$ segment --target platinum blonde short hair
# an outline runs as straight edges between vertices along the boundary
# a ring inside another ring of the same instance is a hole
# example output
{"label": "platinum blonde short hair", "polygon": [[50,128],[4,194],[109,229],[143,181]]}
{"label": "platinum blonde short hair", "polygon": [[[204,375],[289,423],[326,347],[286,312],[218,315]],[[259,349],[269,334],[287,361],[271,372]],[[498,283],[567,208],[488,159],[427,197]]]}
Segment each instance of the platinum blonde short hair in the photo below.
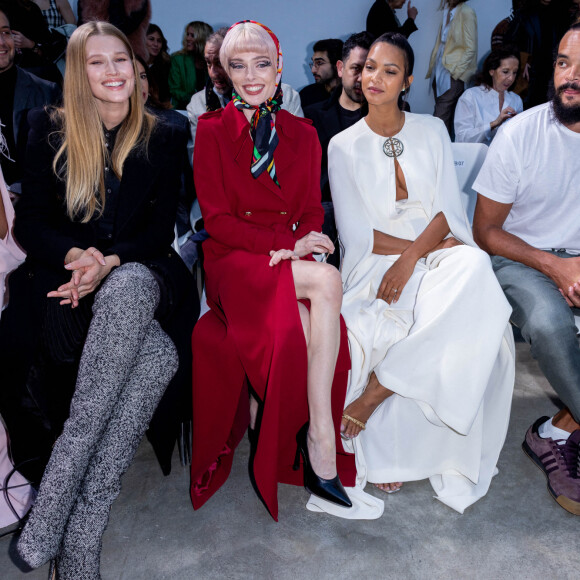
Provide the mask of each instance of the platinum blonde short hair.
{"label": "platinum blonde short hair", "polygon": [[220,61],[224,70],[228,71],[228,63],[237,54],[245,52],[266,52],[275,67],[276,66],[278,53],[275,43],[269,33],[260,25],[250,22],[243,22],[228,31],[223,41],[220,51]]}

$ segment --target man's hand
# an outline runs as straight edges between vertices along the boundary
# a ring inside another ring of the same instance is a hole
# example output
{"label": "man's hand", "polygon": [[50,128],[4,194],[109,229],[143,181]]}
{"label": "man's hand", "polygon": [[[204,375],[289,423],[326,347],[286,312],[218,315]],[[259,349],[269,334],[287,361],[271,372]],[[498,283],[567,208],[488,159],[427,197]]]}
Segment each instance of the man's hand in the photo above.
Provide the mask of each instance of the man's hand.
{"label": "man's hand", "polygon": [[415,6],[411,6],[411,0],[408,0],[407,11],[408,18],[415,20],[418,14],[418,10]]}
{"label": "man's hand", "polygon": [[566,295],[561,291],[569,306],[574,307],[580,308],[580,282],[576,282],[573,286],[568,289],[568,293]]}
{"label": "man's hand", "polygon": [[550,277],[555,283],[566,300],[569,306],[580,306],[580,257],[564,258],[554,256],[550,262],[544,273]]}
{"label": "man's hand", "polygon": [[21,33],[12,29],[13,41],[14,39],[14,45],[16,49],[32,49],[35,47],[36,43],[32,40],[26,37]]}

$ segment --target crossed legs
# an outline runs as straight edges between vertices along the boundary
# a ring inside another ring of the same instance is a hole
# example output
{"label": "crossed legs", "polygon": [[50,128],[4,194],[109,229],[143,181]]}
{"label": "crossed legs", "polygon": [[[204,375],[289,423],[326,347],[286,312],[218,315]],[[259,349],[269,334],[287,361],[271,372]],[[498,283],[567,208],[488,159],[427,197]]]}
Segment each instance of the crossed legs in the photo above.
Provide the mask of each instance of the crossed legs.
{"label": "crossed legs", "polygon": [[[129,464],[159,400],[178,365],[175,347],[153,318],[159,299],[159,287],[151,272],[140,264],[131,263],[120,267],[109,276],[95,297],[93,317],[83,352],[69,417],[55,446],[43,478],[35,505],[20,538],[18,549],[23,558],[34,568],[59,554],[59,575],[65,578],[99,578],[100,543],[111,505],[118,493],[121,476]],[[82,543],[85,561],[78,562],[74,551]]]}

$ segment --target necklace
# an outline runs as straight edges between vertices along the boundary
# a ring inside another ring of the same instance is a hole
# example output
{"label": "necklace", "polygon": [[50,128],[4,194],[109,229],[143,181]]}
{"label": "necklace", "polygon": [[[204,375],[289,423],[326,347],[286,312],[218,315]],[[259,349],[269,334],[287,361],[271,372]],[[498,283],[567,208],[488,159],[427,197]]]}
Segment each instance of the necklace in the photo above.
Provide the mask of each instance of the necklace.
{"label": "necklace", "polygon": [[[388,137],[385,141],[383,145],[383,151],[386,156],[392,158],[396,158],[400,156],[404,151],[404,146],[402,142],[398,138],[394,137]],[[403,113],[402,121],[401,125],[396,133],[400,132],[404,124],[405,118]]]}

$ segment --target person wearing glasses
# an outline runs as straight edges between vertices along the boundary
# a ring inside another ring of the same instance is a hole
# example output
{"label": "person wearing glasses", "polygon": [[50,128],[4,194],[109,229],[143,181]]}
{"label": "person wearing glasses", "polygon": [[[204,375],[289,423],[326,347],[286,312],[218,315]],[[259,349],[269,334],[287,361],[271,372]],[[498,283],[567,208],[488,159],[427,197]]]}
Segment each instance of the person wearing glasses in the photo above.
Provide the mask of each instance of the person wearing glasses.
{"label": "person wearing glasses", "polygon": [[310,68],[315,82],[304,87],[300,92],[301,105],[303,109],[312,104],[328,99],[331,93],[339,85],[339,78],[336,64],[342,57],[343,41],[339,39],[331,39],[318,40],[313,47],[313,54],[310,63]]}

